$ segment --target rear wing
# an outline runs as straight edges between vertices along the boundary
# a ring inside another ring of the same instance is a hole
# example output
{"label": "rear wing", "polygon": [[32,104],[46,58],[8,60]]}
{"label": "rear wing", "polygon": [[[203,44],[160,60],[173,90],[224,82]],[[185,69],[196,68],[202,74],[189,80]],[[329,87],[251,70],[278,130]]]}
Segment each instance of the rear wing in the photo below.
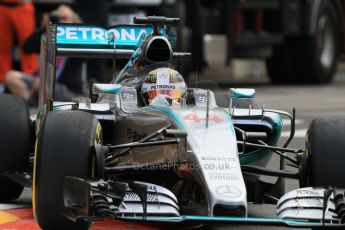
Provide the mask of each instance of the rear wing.
{"label": "rear wing", "polygon": [[[171,19],[163,17],[147,17],[143,18],[136,18],[133,20],[139,24],[131,25],[118,25],[108,28],[98,26],[79,24],[50,24],[47,28],[46,32],[41,39],[40,87],[39,96],[39,107],[46,105],[46,112],[52,111],[52,104],[54,93],[56,56],[80,57],[89,58],[100,58],[125,59],[129,59],[141,41],[144,34],[152,34],[155,36],[158,34],[166,37],[169,41],[172,47],[175,48],[177,39],[176,29],[173,25],[177,24],[178,19]],[[182,58],[189,57],[191,53],[175,52],[172,54],[176,58]],[[170,26],[159,26],[164,24]],[[152,23],[147,25],[143,23]]]}
{"label": "rear wing", "polygon": [[[56,26],[56,37],[57,55],[80,57],[107,58],[129,58],[138,44],[139,40],[143,34],[152,34],[153,30],[152,25],[117,25],[107,29],[103,27],[84,25],[74,25],[62,24]],[[165,36],[166,32],[163,28],[160,32]]]}
{"label": "rear wing", "polygon": [[[47,27],[46,33],[41,38],[40,82],[39,103],[40,107],[46,104],[46,109],[48,113],[51,109],[51,103],[54,95],[55,71],[56,56],[80,57],[91,58],[101,58],[126,59],[130,58],[138,44],[141,37],[144,33],[152,35],[153,29],[151,25],[119,25],[108,28],[98,26],[78,24],[52,24]],[[161,33],[164,37],[167,34],[166,29],[162,27]]]}

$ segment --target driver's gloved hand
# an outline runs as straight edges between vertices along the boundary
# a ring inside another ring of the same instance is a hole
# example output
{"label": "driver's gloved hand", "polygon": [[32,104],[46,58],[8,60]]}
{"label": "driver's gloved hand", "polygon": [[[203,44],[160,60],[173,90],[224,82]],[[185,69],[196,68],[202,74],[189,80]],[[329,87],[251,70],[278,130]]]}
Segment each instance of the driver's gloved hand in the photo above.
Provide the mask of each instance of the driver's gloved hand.
{"label": "driver's gloved hand", "polygon": [[157,95],[151,102],[150,105],[152,105],[166,107],[170,106],[176,103],[179,103],[177,102],[170,97],[170,96],[162,94]]}

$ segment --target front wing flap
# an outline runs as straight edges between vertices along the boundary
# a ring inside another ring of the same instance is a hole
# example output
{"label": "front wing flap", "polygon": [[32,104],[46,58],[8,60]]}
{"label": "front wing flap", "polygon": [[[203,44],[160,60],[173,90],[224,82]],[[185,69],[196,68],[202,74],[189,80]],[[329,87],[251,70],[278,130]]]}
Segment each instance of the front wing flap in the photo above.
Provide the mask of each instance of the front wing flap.
{"label": "front wing flap", "polygon": [[298,228],[328,228],[345,229],[345,189],[331,188],[332,189],[314,188],[304,188],[295,190],[287,193],[278,201],[277,208],[278,218],[231,217],[180,215],[179,210],[178,202],[174,194],[167,189],[157,185],[141,182],[123,182],[105,181],[101,180],[97,181],[88,181],[77,178],[66,177],[63,191],[64,205],[63,215],[72,220],[76,221],[81,218],[90,221],[102,220],[107,217],[116,220],[162,225],[166,224],[187,225],[213,224],[220,225],[240,224],[249,225],[276,226],[282,226]]}
{"label": "front wing flap", "polygon": [[91,221],[96,220],[102,220],[107,217],[115,219],[129,217],[138,217],[145,219],[149,216],[180,216],[177,199],[173,193],[167,189],[161,186],[144,182],[132,181],[125,181],[125,182],[97,180],[98,181],[89,181],[73,177],[66,177],[63,189],[63,215],[72,220],[76,221],[81,218]]}

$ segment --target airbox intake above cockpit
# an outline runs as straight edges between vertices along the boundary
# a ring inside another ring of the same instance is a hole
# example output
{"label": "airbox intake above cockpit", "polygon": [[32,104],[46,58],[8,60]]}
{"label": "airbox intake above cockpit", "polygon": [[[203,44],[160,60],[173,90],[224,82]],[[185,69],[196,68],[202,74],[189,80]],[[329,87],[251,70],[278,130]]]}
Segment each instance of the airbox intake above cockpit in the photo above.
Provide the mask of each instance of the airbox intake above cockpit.
{"label": "airbox intake above cockpit", "polygon": [[145,54],[145,59],[151,63],[157,63],[170,62],[173,56],[173,51],[171,46],[169,42],[166,37],[161,36],[157,36],[159,37],[153,37],[149,39],[146,45]]}

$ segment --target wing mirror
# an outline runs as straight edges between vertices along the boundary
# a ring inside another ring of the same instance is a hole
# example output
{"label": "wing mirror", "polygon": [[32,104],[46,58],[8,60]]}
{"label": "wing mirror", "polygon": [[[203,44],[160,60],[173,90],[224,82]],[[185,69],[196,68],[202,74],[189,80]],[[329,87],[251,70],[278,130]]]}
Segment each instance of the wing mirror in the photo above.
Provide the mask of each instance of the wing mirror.
{"label": "wing mirror", "polygon": [[98,102],[97,101],[100,95],[119,95],[121,92],[121,85],[119,84],[109,84],[93,83],[90,90],[90,98],[92,103]]}
{"label": "wing mirror", "polygon": [[255,89],[251,88],[230,88],[230,90],[229,94],[230,98],[236,98],[241,99],[250,98],[254,98],[255,96]]}
{"label": "wing mirror", "polygon": [[121,85],[119,84],[104,84],[96,83],[92,85],[92,94],[120,94],[121,92]]}

